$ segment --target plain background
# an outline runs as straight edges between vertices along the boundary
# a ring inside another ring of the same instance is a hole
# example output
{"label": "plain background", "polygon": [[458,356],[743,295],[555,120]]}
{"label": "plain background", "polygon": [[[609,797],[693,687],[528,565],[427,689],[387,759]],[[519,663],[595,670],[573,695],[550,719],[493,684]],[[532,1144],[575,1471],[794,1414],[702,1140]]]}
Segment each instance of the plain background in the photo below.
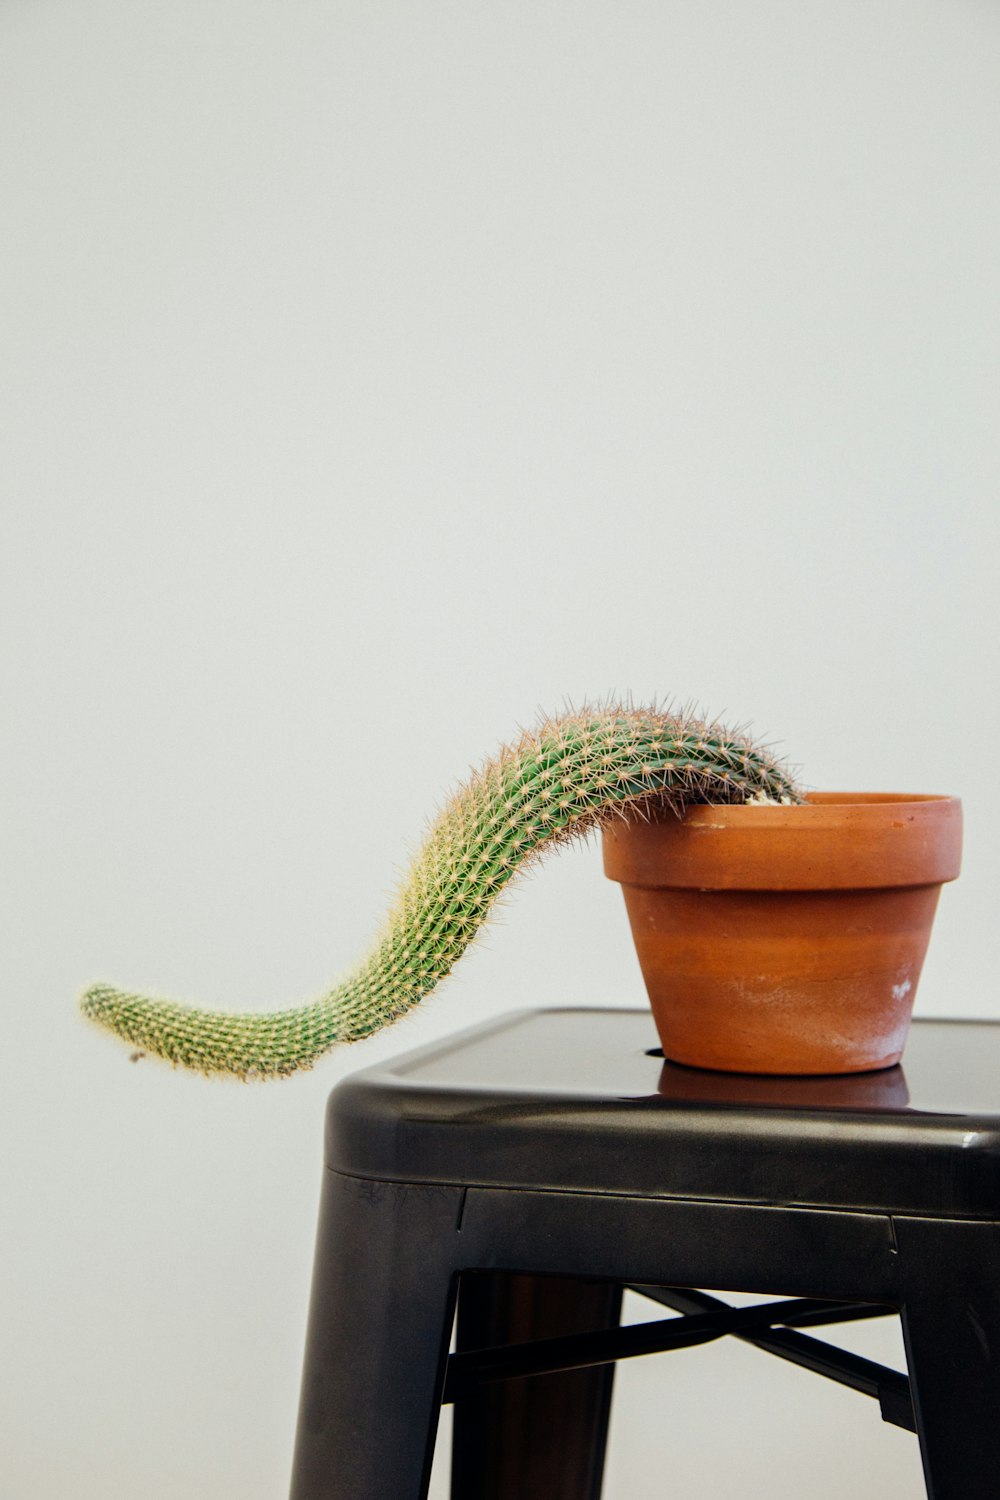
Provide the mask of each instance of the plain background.
{"label": "plain background", "polygon": [[[343,1072],[526,1003],[643,1004],[623,911],[593,845],[560,855],[512,892],[499,919],[439,992],[397,1028],[278,1086],[230,1087],[143,1063],[78,1019],[74,997],[97,978],[221,1006],[259,1008],[312,996],[358,957],[431,813],[470,767],[542,710],[614,692],[691,702],[774,741],[813,787],[958,792],[968,815],[964,876],[945,892],[918,1002],[920,1013],[997,1018],[996,528],[1000,281],[1000,9],[984,0],[552,3],[8,0],[0,13],[3,731],[2,739],[3,1499],[272,1500],[287,1490],[328,1092]],[[915,1440],[880,1424],[874,1404],[745,1349],[717,1347],[633,1364],[620,1372],[607,1500],[677,1494],[910,1500],[922,1494]],[[900,1359],[891,1329],[853,1331],[853,1346]]]}

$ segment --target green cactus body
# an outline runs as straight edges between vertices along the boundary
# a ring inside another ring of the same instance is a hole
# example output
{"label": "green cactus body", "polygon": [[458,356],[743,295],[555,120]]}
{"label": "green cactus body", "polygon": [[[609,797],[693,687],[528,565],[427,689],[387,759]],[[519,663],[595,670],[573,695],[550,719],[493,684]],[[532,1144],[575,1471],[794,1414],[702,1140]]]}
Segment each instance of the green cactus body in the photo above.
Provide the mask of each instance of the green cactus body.
{"label": "green cactus body", "polygon": [[341,983],[312,1003],[268,1013],[217,1013],[96,985],[82,997],[83,1013],[142,1051],[207,1074],[227,1074],[246,1079],[287,1075],[308,1067],[337,1043],[361,1039],[402,1017],[444,978],[471,942],[510,878],[553,846],[581,836],[612,817],[641,815],[694,802],[743,802],[753,799],[802,801],[797,785],[771,756],[741,734],[682,715],[648,709],[612,708],[574,713],[546,721],[483,765],[451,798],[433,824],[369,953]]}

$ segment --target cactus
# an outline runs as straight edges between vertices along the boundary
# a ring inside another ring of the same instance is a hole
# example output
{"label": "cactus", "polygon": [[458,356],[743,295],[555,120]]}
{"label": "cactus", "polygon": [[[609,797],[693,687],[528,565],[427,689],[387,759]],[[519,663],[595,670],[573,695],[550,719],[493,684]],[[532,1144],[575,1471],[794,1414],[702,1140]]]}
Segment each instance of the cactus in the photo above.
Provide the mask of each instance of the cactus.
{"label": "cactus", "polygon": [[614,816],[647,816],[663,807],[679,812],[691,802],[802,801],[801,793],[778,762],[740,733],[678,713],[628,707],[590,708],[545,721],[484,764],[451,798],[434,822],[369,953],[347,977],[323,997],[301,1006],[268,1013],[215,1013],[96,984],[81,999],[84,1014],[139,1049],[206,1074],[228,1074],[247,1079],[287,1075],[310,1066],[335,1044],[364,1038],[401,1017],[433,989],[465,951],[513,875],[554,846],[582,836]]}

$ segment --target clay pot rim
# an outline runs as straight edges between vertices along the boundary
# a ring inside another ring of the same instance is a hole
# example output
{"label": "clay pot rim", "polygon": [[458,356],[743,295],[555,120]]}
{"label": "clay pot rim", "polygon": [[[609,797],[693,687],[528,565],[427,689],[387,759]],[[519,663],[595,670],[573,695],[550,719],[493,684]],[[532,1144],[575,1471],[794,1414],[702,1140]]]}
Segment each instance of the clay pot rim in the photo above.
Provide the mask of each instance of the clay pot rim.
{"label": "clay pot rim", "polygon": [[772,827],[786,825],[819,826],[825,823],[841,823],[847,816],[853,821],[881,822],[887,808],[901,810],[911,808],[925,816],[947,804],[961,806],[960,799],[954,795],[881,792],[812,791],[807,793],[805,804],[742,803],[724,804],[692,804],[683,811],[680,821],[693,825],[749,824],[758,820]]}
{"label": "clay pot rim", "polygon": [[658,818],[611,824],[603,832],[604,869],[609,878],[628,885],[709,890],[807,891],[888,888],[942,883],[957,878],[961,865],[962,809],[959,798],[942,794],[812,792],[804,805],[700,804],[690,806],[680,818],[669,812]]}

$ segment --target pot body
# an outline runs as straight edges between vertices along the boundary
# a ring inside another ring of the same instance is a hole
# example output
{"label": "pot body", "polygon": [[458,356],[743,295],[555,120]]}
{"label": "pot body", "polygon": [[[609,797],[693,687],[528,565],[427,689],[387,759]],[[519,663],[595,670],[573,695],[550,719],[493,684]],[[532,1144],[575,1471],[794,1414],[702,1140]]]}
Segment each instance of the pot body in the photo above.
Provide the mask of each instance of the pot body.
{"label": "pot body", "polygon": [[693,806],[683,815],[619,823],[603,830],[605,872],[622,885],[636,949],[665,1055],[674,1062],[726,1071],[778,1074],[835,1074],[891,1067],[902,1055],[941,884],[958,876],[961,856],[961,804],[956,798],[850,793],[814,793],[803,806]]}

